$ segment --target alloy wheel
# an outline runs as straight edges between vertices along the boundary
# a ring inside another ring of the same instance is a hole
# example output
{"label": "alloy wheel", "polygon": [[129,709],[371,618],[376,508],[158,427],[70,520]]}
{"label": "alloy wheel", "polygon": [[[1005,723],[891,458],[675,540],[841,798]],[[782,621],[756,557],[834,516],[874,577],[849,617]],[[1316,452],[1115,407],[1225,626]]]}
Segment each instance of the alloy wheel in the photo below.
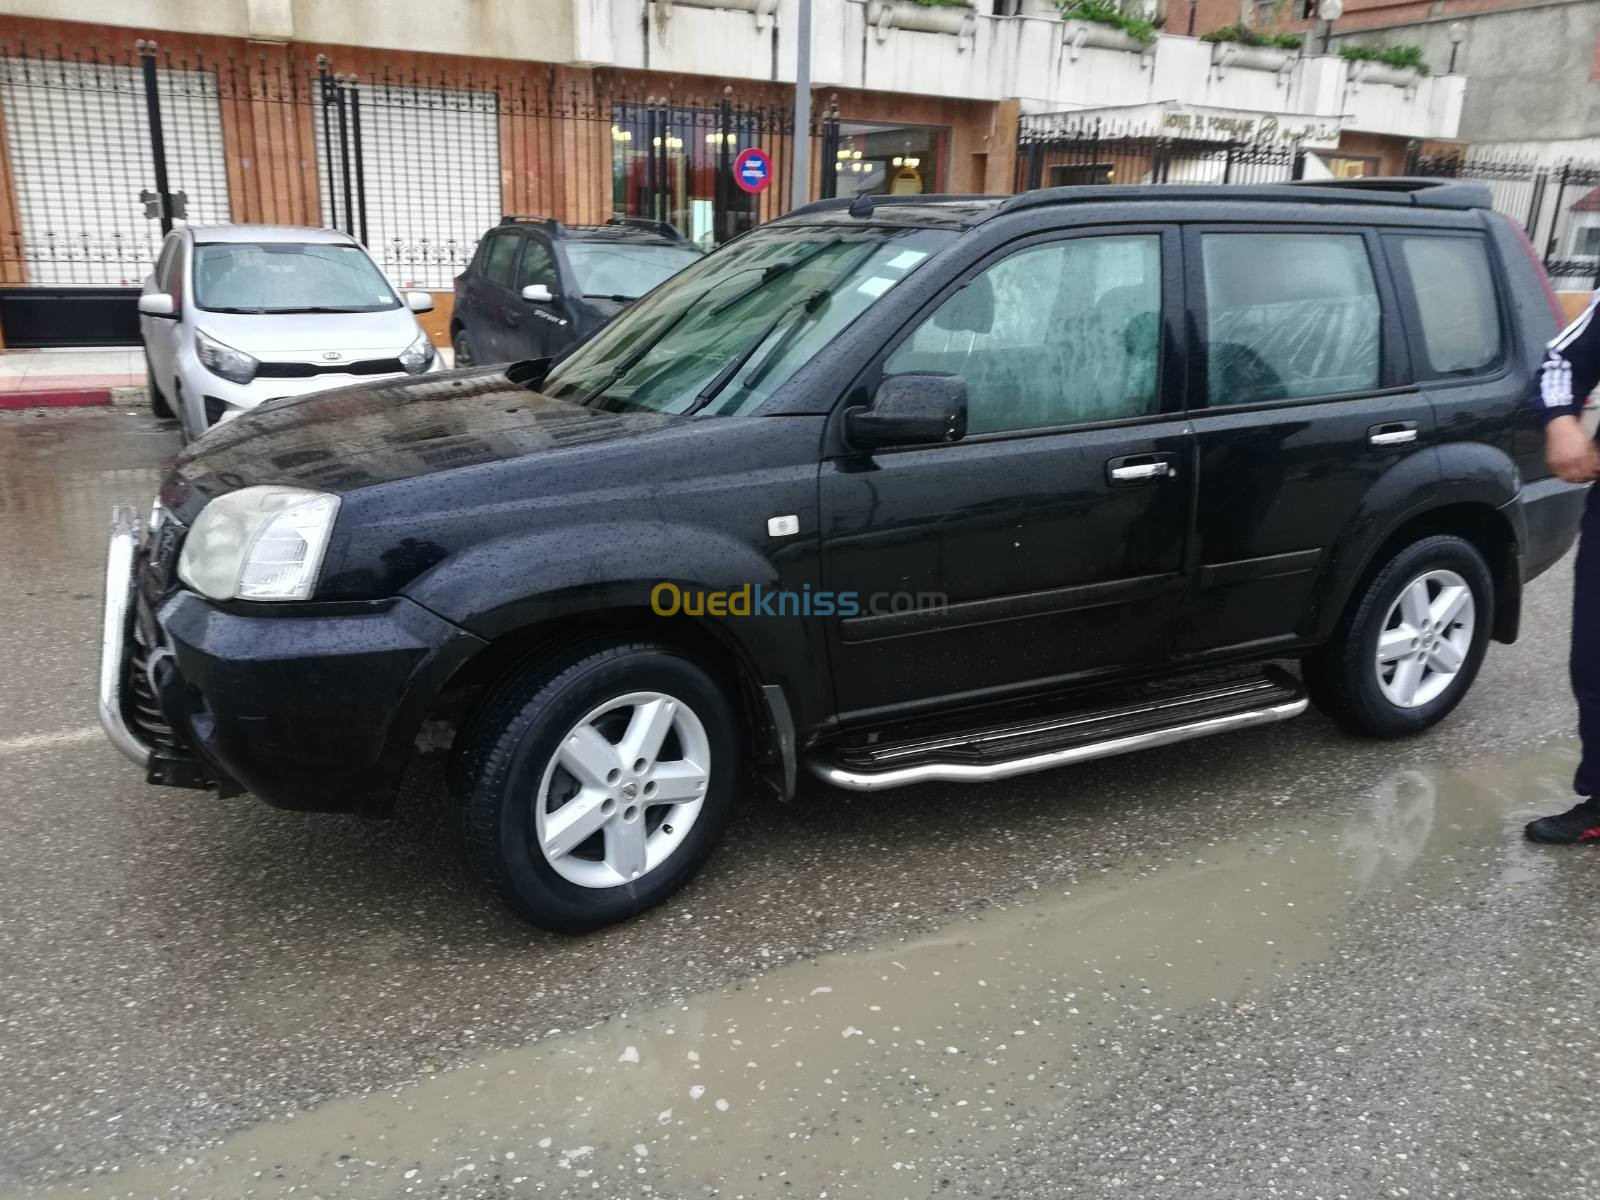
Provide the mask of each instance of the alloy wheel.
{"label": "alloy wheel", "polygon": [[612,888],[641,878],[666,862],[684,841],[699,815],[710,779],[711,761],[709,738],[699,717],[681,700],[659,692],[641,691],[619,696],[591,710],[565,734],[544,773],[535,801],[534,837],[539,851],[554,871],[573,884],[591,888]]}
{"label": "alloy wheel", "polygon": [[1437,568],[1426,572],[1404,586],[1390,608],[1378,638],[1374,664],[1380,689],[1388,701],[1401,708],[1418,708],[1438,698],[1455,682],[1470,652],[1475,626],[1475,606],[1471,588],[1457,572]]}

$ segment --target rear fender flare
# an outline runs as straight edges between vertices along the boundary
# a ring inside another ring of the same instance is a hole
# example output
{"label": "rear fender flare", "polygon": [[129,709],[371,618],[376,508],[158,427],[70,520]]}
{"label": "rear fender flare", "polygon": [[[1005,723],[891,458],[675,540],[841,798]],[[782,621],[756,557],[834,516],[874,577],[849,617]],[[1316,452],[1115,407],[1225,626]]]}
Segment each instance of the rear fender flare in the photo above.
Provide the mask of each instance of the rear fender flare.
{"label": "rear fender flare", "polygon": [[[1453,505],[1476,504],[1491,510],[1503,510],[1517,495],[1522,482],[1514,461],[1501,450],[1486,444],[1457,442],[1429,448],[1397,462],[1371,486],[1322,566],[1304,631],[1317,642],[1330,637],[1356,589],[1367,576],[1379,551],[1403,526],[1430,511]],[[1513,595],[1500,597],[1506,604],[1515,603]]]}

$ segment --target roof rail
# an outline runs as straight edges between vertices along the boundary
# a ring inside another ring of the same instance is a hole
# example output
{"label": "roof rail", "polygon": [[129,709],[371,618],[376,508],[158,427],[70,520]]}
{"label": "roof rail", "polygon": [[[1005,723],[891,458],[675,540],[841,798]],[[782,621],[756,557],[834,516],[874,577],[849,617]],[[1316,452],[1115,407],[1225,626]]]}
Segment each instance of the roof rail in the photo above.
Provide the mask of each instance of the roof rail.
{"label": "roof rail", "polygon": [[1460,208],[1492,208],[1492,196],[1487,184],[1459,181],[1451,178],[1412,176],[1378,176],[1339,179],[1290,181],[1290,187],[1336,189],[1342,192],[1363,191],[1410,195],[1413,205],[1421,207]]}
{"label": "roof rail", "polygon": [[876,208],[883,207],[953,202],[997,201],[1006,198],[990,194],[955,194],[931,193],[927,194],[863,194],[852,197],[838,197],[815,201],[791,210],[776,219],[783,220],[798,216],[845,209],[854,217],[870,217]]}
{"label": "roof rail", "polygon": [[537,224],[545,226],[552,235],[559,237],[565,235],[566,231],[564,225],[557,219],[543,215],[529,214],[505,214],[500,221],[500,225],[527,224]]}
{"label": "roof rail", "polygon": [[607,220],[605,224],[610,226],[631,227],[656,233],[676,241],[683,241],[687,240],[681,231],[669,222],[634,216],[616,215]]}
{"label": "roof rail", "polygon": [[1170,201],[1231,199],[1246,202],[1287,203],[1360,203],[1397,206],[1469,209],[1493,207],[1487,185],[1446,180],[1369,177],[1345,181],[1290,181],[1261,185],[1182,184],[1174,185],[1077,185],[1039,189],[1015,195],[996,207],[990,216],[1046,205],[1166,200]]}

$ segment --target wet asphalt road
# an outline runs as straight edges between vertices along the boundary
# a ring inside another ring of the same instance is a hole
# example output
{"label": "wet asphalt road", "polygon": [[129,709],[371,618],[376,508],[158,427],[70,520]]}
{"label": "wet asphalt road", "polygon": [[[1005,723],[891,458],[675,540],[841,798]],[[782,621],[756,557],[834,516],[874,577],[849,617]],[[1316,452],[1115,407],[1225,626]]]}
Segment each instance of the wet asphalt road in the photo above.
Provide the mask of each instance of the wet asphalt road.
{"label": "wet asphalt road", "polygon": [[787,807],[753,794],[705,876],[675,901],[628,926],[577,940],[525,929],[474,884],[444,838],[437,764],[422,763],[395,823],[280,813],[251,800],[148,788],[90,726],[105,510],[116,500],[146,504],[176,438],[143,415],[111,412],[0,415],[0,929],[0,1195],[253,1196],[681,1196],[1580,1197],[1600,1195],[1594,1110],[1600,857],[1522,843],[1520,822],[1563,805],[1573,758],[1563,660],[1569,574],[1563,566],[1531,589],[1519,644],[1494,647],[1472,696],[1444,726],[1417,740],[1379,744],[1350,740],[1319,717],[984,788],[926,787],[866,798],[810,785]]}

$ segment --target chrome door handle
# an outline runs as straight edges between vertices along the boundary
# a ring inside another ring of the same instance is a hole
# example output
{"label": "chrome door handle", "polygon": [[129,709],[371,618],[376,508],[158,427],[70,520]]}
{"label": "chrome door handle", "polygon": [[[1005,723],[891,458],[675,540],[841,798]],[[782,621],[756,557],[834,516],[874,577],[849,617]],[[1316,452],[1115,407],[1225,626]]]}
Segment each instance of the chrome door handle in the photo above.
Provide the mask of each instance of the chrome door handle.
{"label": "chrome door handle", "polygon": [[1414,428],[1397,428],[1373,432],[1369,434],[1369,443],[1376,447],[1384,447],[1401,445],[1415,442],[1418,437],[1418,431]]}
{"label": "chrome door handle", "polygon": [[1155,461],[1113,467],[1110,472],[1111,478],[1117,481],[1132,482],[1161,477],[1175,477],[1177,473],[1175,466],[1165,461]]}

